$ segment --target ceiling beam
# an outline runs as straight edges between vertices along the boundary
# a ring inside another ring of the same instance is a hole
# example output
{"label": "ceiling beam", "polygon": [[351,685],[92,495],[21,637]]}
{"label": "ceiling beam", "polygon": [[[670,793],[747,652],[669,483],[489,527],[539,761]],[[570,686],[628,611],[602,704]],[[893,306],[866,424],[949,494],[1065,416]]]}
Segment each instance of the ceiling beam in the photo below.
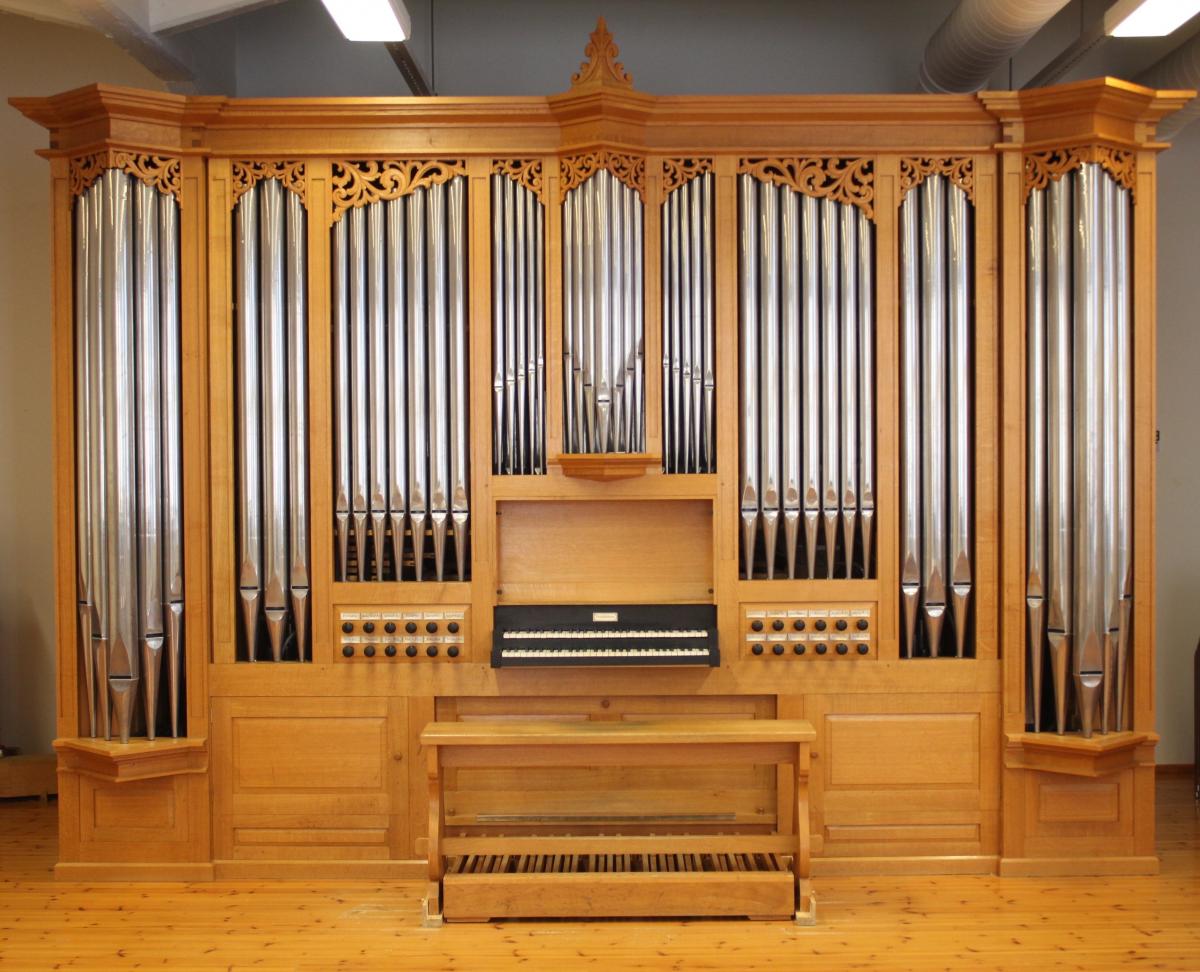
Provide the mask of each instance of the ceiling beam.
{"label": "ceiling beam", "polygon": [[148,0],[148,27],[153,33],[165,35],[202,26],[224,19],[283,2],[283,0]]}
{"label": "ceiling beam", "polygon": [[187,85],[195,80],[195,74],[187,56],[167,38],[158,36],[149,26],[149,0],[70,0],[71,5],[90,25],[108,37],[161,80],[177,85]]}

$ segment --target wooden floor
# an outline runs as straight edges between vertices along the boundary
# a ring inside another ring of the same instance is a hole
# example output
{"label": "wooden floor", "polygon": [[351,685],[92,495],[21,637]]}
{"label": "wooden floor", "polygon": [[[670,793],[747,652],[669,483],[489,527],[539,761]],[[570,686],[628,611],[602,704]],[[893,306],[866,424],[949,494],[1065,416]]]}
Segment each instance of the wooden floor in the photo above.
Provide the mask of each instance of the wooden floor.
{"label": "wooden floor", "polygon": [[422,929],[418,886],[335,882],[94,885],[55,883],[50,873],[56,852],[54,810],[29,801],[0,801],[0,969],[213,969],[312,970],[342,969],[487,970],[500,968],[642,970],[872,969],[1107,969],[1124,968],[1200,970],[1200,810],[1192,800],[1190,780],[1177,776],[1159,780],[1158,845],[1163,871],[1158,877],[1055,880],[980,877],[818,878],[819,924],[812,928],[746,921],[545,923],[519,922]]}

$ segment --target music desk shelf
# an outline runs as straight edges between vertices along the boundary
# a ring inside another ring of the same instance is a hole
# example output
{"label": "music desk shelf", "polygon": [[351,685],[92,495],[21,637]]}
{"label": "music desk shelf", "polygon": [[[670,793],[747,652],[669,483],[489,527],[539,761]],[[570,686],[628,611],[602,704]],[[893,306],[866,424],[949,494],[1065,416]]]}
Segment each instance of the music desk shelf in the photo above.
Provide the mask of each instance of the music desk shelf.
{"label": "music desk shelf", "polygon": [[127,743],[86,737],[56,739],[53,744],[59,758],[59,767],[111,782],[118,783],[205,772],[208,767],[207,738],[192,738],[134,739]]}
{"label": "music desk shelf", "polygon": [[[813,726],[803,720],[707,719],[698,718],[611,723],[535,721],[493,723],[438,722],[427,725],[420,736],[427,760],[430,829],[425,920],[432,926],[444,920],[481,921],[499,918],[667,916],[785,918],[812,925],[816,915],[809,875],[808,775]],[[461,768],[602,766],[647,767],[750,765],[792,765],[796,809],[792,834],[704,834],[537,836],[446,836],[443,771]]]}

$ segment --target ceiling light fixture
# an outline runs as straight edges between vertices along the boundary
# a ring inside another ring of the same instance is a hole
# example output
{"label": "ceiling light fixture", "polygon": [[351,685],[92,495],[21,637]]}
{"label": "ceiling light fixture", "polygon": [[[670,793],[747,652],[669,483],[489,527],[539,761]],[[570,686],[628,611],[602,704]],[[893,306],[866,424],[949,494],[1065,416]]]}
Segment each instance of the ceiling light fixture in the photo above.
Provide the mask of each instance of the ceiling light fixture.
{"label": "ceiling light fixture", "polygon": [[322,0],[327,10],[347,40],[367,42],[401,42],[407,40],[411,33],[411,21],[403,0]]}
{"label": "ceiling light fixture", "polygon": [[1110,36],[1125,37],[1139,37],[1162,36],[1170,34],[1200,12],[1200,0],[1121,0],[1104,13],[1105,32]]}

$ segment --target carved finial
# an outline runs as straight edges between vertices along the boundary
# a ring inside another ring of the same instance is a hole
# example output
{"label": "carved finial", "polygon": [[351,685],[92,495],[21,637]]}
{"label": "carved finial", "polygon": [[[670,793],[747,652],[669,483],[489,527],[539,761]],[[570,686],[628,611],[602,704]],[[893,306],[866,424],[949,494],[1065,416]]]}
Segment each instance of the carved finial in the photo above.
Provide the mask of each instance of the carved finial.
{"label": "carved finial", "polygon": [[604,18],[600,16],[595,31],[591,33],[589,42],[584,52],[588,60],[582,63],[579,71],[572,76],[572,85],[577,86],[590,83],[613,84],[632,87],[632,79],[625,70],[622,64],[616,60],[619,50],[607,28]]}

